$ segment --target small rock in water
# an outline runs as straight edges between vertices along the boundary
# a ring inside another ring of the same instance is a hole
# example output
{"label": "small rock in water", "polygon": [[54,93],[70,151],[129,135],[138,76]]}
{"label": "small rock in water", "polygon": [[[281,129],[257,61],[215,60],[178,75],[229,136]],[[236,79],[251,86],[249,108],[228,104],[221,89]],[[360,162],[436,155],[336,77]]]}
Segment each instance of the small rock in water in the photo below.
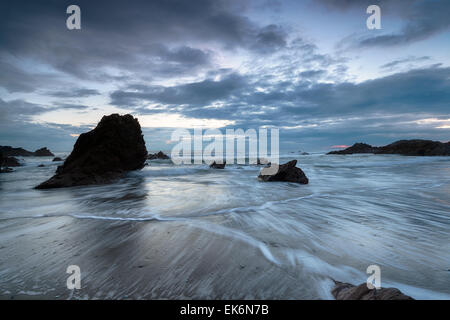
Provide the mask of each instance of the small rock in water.
{"label": "small rock in water", "polygon": [[361,284],[357,286],[352,285],[352,284],[335,281],[335,286],[331,292],[336,300],[414,300],[412,297],[405,295],[399,290],[394,288],[369,289],[366,283]]}
{"label": "small rock in water", "polygon": [[39,149],[34,152],[34,156],[54,156],[54,155],[48,148],[44,147]]}
{"label": "small rock in water", "polygon": [[267,167],[263,168],[260,173],[258,177],[259,180],[267,182],[276,181],[281,181],[298,183],[303,184],[308,184],[309,180],[301,169],[296,167],[297,160],[293,160],[285,164],[279,166],[277,173],[271,175],[273,168]]}
{"label": "small rock in water", "polygon": [[56,157],[51,161],[55,162],[59,161],[63,161],[63,159],[59,157]]}
{"label": "small rock in water", "polygon": [[226,164],[226,161],[223,162],[225,163],[219,164],[221,163],[217,163],[214,161],[210,166],[210,168],[219,169],[224,169]]}
{"label": "small rock in water", "polygon": [[149,160],[162,159],[166,160],[171,158],[165,154],[161,151],[157,152],[159,153],[149,154],[147,158]]}
{"label": "small rock in water", "polygon": [[259,157],[257,160],[257,165],[269,165],[270,167],[271,162],[270,162],[267,160],[263,158],[260,159]]}

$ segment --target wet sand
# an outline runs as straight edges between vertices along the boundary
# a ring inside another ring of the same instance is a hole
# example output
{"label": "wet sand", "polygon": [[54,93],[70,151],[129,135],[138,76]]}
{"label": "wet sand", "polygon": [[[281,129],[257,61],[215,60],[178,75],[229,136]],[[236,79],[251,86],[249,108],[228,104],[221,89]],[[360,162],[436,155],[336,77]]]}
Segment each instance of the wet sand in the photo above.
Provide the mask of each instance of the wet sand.
{"label": "wet sand", "polygon": [[[0,286],[2,290],[1,299],[319,299],[314,282],[306,283],[298,279],[298,268],[277,265],[267,260],[259,249],[235,238],[219,235],[183,222],[159,221],[132,222],[128,221],[100,221],[92,219],[79,219],[68,217],[46,217],[38,219],[19,219],[2,221],[0,229],[1,238],[0,257]],[[66,286],[67,275],[66,268],[70,265],[78,265],[81,270],[81,289],[69,290]],[[323,279],[328,282],[331,288],[331,280]]]}

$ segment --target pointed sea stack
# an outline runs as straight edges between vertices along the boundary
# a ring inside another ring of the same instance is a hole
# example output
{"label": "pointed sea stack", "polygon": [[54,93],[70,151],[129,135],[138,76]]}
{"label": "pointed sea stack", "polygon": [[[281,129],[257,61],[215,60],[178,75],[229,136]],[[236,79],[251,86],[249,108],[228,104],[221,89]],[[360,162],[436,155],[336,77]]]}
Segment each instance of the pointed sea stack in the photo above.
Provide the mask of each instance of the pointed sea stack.
{"label": "pointed sea stack", "polygon": [[44,189],[96,184],[100,184],[109,183],[118,178],[128,171],[140,169],[144,167],[147,156],[147,152],[140,125],[137,119],[130,115],[125,115],[113,114],[108,116],[104,116],[98,124],[96,128],[79,136],[74,146],[72,153],[68,156],[63,165],[58,167],[56,173],[53,177],[37,186],[36,189]]}

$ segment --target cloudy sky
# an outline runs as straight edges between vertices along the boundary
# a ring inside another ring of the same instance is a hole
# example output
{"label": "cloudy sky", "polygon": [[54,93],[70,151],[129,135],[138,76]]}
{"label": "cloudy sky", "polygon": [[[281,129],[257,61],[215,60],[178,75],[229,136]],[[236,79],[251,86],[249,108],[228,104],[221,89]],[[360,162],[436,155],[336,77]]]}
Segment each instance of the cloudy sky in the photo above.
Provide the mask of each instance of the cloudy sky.
{"label": "cloudy sky", "polygon": [[[130,113],[139,118],[149,150],[170,150],[169,137],[174,128],[242,128],[279,127],[281,150],[327,151],[334,145],[348,145],[360,141],[378,145],[405,138],[423,138],[450,141],[450,0],[413,1],[334,0],[177,0],[39,1],[3,0],[0,4],[0,145],[22,146],[31,149],[47,146],[56,151],[70,151],[78,134],[91,129],[105,113]],[[367,6],[377,3],[381,8],[381,30],[367,30]],[[81,30],[68,30],[66,8],[75,3],[81,8]]]}

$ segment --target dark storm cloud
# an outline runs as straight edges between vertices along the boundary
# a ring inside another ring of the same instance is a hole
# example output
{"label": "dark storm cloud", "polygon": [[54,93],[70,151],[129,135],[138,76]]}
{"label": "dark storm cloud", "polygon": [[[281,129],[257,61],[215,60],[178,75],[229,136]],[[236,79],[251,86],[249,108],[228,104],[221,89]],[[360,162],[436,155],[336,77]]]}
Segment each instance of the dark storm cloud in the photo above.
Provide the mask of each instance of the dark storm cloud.
{"label": "dark storm cloud", "polygon": [[275,126],[290,126],[306,119],[318,120],[336,117],[341,118],[362,117],[380,114],[393,115],[424,112],[439,114],[447,114],[450,103],[450,68],[433,67],[425,69],[418,69],[356,84],[348,82],[339,83],[281,82],[270,84],[234,74],[217,81],[211,80],[170,87],[142,87],[140,91],[115,91],[111,95],[114,104],[139,105],[140,111],[144,111],[143,106],[147,104],[155,104],[159,106],[155,109],[149,109],[149,113],[176,111],[190,117],[233,120],[240,124],[262,125],[269,123]]}
{"label": "dark storm cloud", "polygon": [[82,110],[93,109],[89,107],[89,106],[77,104],[61,103],[55,103],[56,107],[53,107],[52,110],[70,110],[68,109],[77,110]]}
{"label": "dark storm cloud", "polygon": [[450,11],[450,1],[444,0],[440,1],[416,1],[408,4],[404,3],[402,18],[406,20],[406,24],[399,33],[393,33],[364,39],[360,41],[360,46],[370,47],[373,46],[392,46],[405,44],[425,39],[439,32],[450,29],[450,20],[448,15]]}
{"label": "dark storm cloud", "polygon": [[5,101],[0,98],[0,122],[2,125],[9,121],[13,121],[21,119],[28,119],[32,116],[40,114],[49,111],[49,109],[41,106],[37,104],[32,103],[19,99],[9,101]]}
{"label": "dark storm cloud", "polygon": [[163,61],[167,62],[171,62],[182,63],[190,65],[208,65],[211,61],[211,53],[200,50],[201,49],[192,48],[188,46],[184,46],[174,49],[170,49],[163,45],[159,44],[152,45],[153,50],[148,50],[153,52],[157,57]]}
{"label": "dark storm cloud", "polygon": [[300,77],[303,78],[307,79],[314,80],[326,74],[326,71],[324,70],[308,70],[300,73]]}
{"label": "dark storm cloud", "polygon": [[252,48],[257,51],[263,53],[271,53],[275,50],[283,49],[287,44],[286,40],[287,36],[286,32],[279,26],[275,25],[269,25],[259,31],[259,32],[256,36],[256,41],[253,43]]}
{"label": "dark storm cloud", "polygon": [[140,105],[142,101],[146,101],[168,105],[192,105],[204,107],[215,101],[232,98],[233,92],[237,91],[241,92],[247,84],[245,77],[236,74],[232,74],[219,81],[215,81],[210,79],[171,87],[157,86],[133,86],[129,89],[139,89],[132,91],[126,91],[118,90],[111,93],[111,104],[119,106],[127,106]]}
{"label": "dark storm cloud", "polygon": [[421,62],[431,60],[431,57],[427,56],[423,56],[421,57],[410,57],[393,61],[380,66],[380,68],[385,69],[391,69],[403,64],[408,63]]}
{"label": "dark storm cloud", "polygon": [[94,89],[78,88],[80,89],[75,89],[64,91],[59,91],[47,92],[46,95],[58,98],[80,98],[98,95],[100,94],[100,92]]}
{"label": "dark storm cloud", "polygon": [[[269,53],[286,45],[285,34],[281,27],[273,25],[261,26],[242,15],[246,7],[238,1],[220,0],[198,0],[194,1],[174,0],[136,0],[126,3],[122,1],[88,1],[80,0],[75,3],[81,7],[81,30],[68,31],[65,25],[67,16],[66,9],[73,1],[22,1],[18,0],[0,4],[0,37],[0,54],[4,57],[12,56],[32,59],[39,63],[52,66],[55,70],[83,79],[104,81],[129,76],[125,73],[132,73],[135,77],[171,77],[175,75],[187,74],[211,65],[213,53],[194,47],[199,43],[207,43],[221,49],[245,48],[256,52]],[[25,80],[30,74],[15,75],[16,81],[10,81],[2,77],[2,85],[11,92],[18,91],[30,92],[37,86],[45,85],[45,82]],[[0,72],[14,75],[14,63],[1,58]],[[110,73],[106,68],[116,68],[125,74],[119,75]]]}
{"label": "dark storm cloud", "polygon": [[27,121],[32,120],[33,116],[39,115],[47,112],[66,109],[64,110],[84,110],[91,109],[93,108],[84,105],[76,104],[72,104],[56,102],[51,106],[44,106],[39,104],[31,103],[22,99],[18,99],[6,101],[0,98],[0,125],[4,125],[9,122],[14,121]]}
{"label": "dark storm cloud", "polygon": [[324,4],[329,8],[341,10],[345,10],[353,8],[362,12],[370,5],[375,4],[380,6],[382,15],[386,14],[396,16],[404,21],[404,25],[399,32],[391,32],[384,34],[373,36],[366,36],[356,40],[357,46],[364,47],[387,46],[394,46],[406,44],[426,39],[440,32],[450,29],[450,20],[448,17],[450,10],[450,1],[446,0],[399,0],[395,1],[381,0],[343,0],[339,1],[333,0],[319,0],[316,2]]}
{"label": "dark storm cloud", "polygon": [[0,86],[12,93],[17,92],[25,92],[27,93],[35,91],[41,84],[52,85],[61,84],[61,78],[53,74],[45,73],[38,74],[34,72],[29,72],[32,70],[27,70],[16,65],[5,55],[1,53],[2,49],[0,45]]}

